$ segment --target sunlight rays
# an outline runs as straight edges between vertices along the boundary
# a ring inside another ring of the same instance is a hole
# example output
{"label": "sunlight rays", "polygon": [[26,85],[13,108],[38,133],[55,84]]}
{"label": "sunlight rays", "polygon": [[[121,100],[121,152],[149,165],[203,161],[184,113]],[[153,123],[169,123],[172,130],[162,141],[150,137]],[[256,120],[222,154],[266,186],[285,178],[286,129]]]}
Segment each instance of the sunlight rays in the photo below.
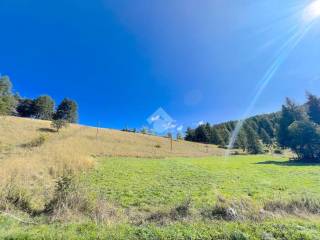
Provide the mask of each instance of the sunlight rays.
{"label": "sunlight rays", "polygon": [[315,0],[317,1],[314,1],[305,8],[304,12],[303,17],[305,21],[312,21],[320,17],[320,0]]}
{"label": "sunlight rays", "polygon": [[256,88],[255,93],[252,100],[246,110],[241,119],[237,124],[234,130],[231,135],[228,146],[228,151],[226,152],[226,156],[230,156],[230,150],[233,148],[237,138],[240,131],[243,126],[245,119],[249,117],[253,109],[261,95],[283,63],[284,63],[291,53],[297,46],[314,25],[317,18],[320,18],[320,0],[316,0],[304,8],[302,15],[305,22],[298,24],[291,29],[290,29],[289,33],[294,30],[288,40],[282,45],[273,62],[261,79],[257,84]]}

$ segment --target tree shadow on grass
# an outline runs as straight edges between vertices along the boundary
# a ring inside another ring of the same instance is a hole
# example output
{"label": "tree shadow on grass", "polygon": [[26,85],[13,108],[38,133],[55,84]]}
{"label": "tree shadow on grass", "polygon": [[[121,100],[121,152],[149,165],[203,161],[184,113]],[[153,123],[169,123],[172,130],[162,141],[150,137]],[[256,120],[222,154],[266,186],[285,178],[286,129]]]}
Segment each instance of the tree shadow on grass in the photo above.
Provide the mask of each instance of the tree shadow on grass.
{"label": "tree shadow on grass", "polygon": [[43,132],[47,132],[54,133],[57,132],[53,129],[49,128],[39,128],[38,131]]}
{"label": "tree shadow on grass", "polygon": [[263,165],[270,165],[287,166],[320,166],[320,163],[315,162],[307,161],[292,159],[291,160],[285,161],[281,161],[269,160],[261,162],[254,163],[254,164]]}

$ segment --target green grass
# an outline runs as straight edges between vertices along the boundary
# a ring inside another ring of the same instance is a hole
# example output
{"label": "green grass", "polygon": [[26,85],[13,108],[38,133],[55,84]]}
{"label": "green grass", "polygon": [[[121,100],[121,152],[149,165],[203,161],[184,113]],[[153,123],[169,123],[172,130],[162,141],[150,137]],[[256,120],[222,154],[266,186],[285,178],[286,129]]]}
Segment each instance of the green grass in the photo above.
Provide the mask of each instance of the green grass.
{"label": "green grass", "polygon": [[[192,211],[199,212],[207,206],[212,206],[216,201],[218,196],[228,199],[244,199],[249,200],[261,208],[264,202],[274,199],[283,201],[300,198],[304,196],[320,199],[320,165],[314,165],[291,163],[286,159],[266,156],[233,156],[228,158],[220,157],[190,158],[148,159],[138,158],[102,158],[94,169],[79,176],[80,186],[87,190],[91,200],[97,197],[102,197],[122,212],[121,218],[127,214],[131,216],[144,217],[157,211],[168,211],[187,199],[192,199]],[[94,223],[87,219],[77,222],[46,224],[34,226],[19,224],[15,220],[6,218],[0,216],[0,239],[92,239],[134,239],[139,240],[192,239],[228,239],[232,240],[249,239],[313,240],[320,239],[320,219],[316,216],[303,218],[296,216],[288,216],[274,219],[270,218],[260,221],[228,221],[203,219],[196,214],[191,219],[174,221],[164,225],[151,224],[147,222],[140,225],[135,225],[125,218],[119,221],[111,222],[107,225]]]}
{"label": "green grass", "polygon": [[259,202],[272,199],[285,199],[299,197],[306,195],[312,197],[320,197],[320,166],[291,164],[284,158],[276,158],[269,156],[233,156],[229,158],[219,157],[195,158],[147,159],[123,158],[111,158],[102,160],[96,170],[85,176],[85,183],[95,192],[104,195],[110,200],[118,203],[123,207],[136,207],[143,210],[151,210],[154,206],[161,207],[170,206],[178,203],[187,198],[191,198],[196,206],[214,203],[218,194],[228,198],[249,198]]}
{"label": "green grass", "polygon": [[91,239],[108,240],[197,240],[258,240],[262,239],[265,240],[277,239],[286,240],[320,240],[320,224],[308,223],[297,221],[266,222],[262,224],[250,223],[243,224],[231,222],[199,223],[178,223],[167,226],[161,227],[153,225],[141,226],[134,226],[126,224],[108,227],[91,223],[76,223],[64,225],[62,224],[42,225],[33,227],[27,226],[19,226],[13,223],[9,223],[0,218],[0,223],[2,227],[0,229],[0,235],[1,239],[10,240],[85,240]]}

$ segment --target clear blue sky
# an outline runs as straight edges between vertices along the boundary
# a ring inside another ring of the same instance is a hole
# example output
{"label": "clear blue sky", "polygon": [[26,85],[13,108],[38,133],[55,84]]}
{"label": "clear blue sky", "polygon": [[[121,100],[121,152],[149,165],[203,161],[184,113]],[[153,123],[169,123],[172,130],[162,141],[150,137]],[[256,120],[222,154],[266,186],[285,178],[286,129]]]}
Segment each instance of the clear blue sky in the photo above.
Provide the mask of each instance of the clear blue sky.
{"label": "clear blue sky", "polygon": [[[104,127],[122,128],[127,124],[131,127],[140,127],[146,124],[147,118],[160,106],[180,125],[191,126],[202,120],[214,123],[241,117],[254,96],[259,82],[277,56],[280,48],[292,34],[292,27],[303,27],[302,15],[310,0],[127,0],[0,0],[0,72],[11,77],[15,91],[26,97],[35,97],[41,94],[50,94],[58,103],[65,96],[75,99],[80,105],[80,122],[84,124],[95,125],[100,121]],[[284,62],[264,90],[253,109],[252,114],[269,112],[278,110],[287,95],[299,101],[303,101],[306,89],[320,95],[320,24],[316,23]]]}

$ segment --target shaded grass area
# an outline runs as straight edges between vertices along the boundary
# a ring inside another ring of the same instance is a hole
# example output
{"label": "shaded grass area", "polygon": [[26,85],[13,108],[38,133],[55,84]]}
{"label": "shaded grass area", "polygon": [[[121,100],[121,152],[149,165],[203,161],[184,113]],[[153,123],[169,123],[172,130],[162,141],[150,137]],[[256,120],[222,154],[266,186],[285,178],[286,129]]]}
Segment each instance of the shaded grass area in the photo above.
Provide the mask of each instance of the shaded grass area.
{"label": "shaded grass area", "polygon": [[267,240],[275,239],[288,240],[313,240],[320,239],[319,233],[320,229],[320,224],[308,223],[297,221],[266,222],[262,224],[258,224],[250,222],[244,223],[217,222],[209,223],[178,223],[169,225],[164,227],[160,227],[153,225],[142,226],[122,225],[110,226],[98,225],[91,223],[78,223],[65,225],[61,224],[55,225],[40,225],[35,227],[21,226],[16,225],[16,223],[0,218],[0,233],[1,239],[31,240],[42,239],[51,240],[49,239],[61,240],[104,239],[113,240],[165,240],[170,239],[174,240],[178,239],[183,240],[224,240],[247,240],[251,239],[256,240],[260,239]]}

